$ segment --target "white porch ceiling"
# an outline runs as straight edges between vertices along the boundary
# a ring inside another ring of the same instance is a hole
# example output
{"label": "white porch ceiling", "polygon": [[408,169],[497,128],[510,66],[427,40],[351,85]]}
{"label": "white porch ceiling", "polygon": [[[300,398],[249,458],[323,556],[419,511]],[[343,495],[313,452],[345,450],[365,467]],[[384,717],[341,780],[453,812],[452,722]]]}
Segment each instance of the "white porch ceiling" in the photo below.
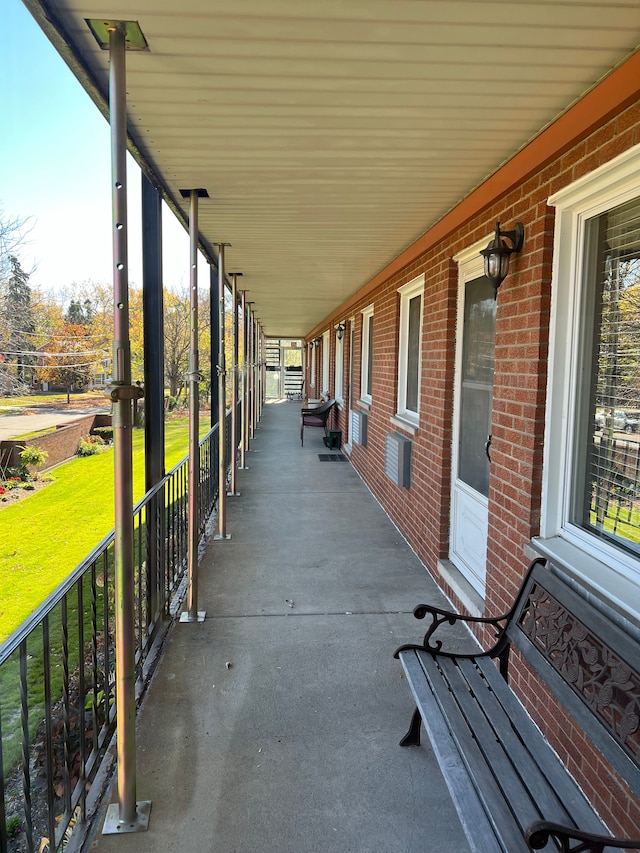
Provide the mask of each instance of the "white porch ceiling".
{"label": "white porch ceiling", "polygon": [[211,197],[199,206],[199,227],[206,245],[229,241],[227,268],[244,272],[243,282],[268,335],[298,337],[311,330],[560,114],[639,47],[640,6],[636,1],[484,2],[477,0],[88,0],[25,0],[60,51],[94,83],[97,102],[107,96],[108,53],[100,49],[84,19],[137,20],[149,44],[149,52],[127,53],[129,133],[139,153],[162,182],[176,207],[188,211],[179,190],[204,186]]}

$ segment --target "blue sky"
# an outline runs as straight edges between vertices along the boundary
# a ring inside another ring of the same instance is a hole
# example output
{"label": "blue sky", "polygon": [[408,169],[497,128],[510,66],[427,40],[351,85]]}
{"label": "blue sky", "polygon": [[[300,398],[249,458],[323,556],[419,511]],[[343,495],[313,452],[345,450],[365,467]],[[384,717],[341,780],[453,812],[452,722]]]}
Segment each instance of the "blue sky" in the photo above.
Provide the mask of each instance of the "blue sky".
{"label": "blue sky", "polygon": [[[66,290],[74,282],[111,283],[110,141],[107,123],[19,0],[2,0],[2,25],[0,32],[0,209],[4,218],[29,217],[31,229],[19,255],[24,269],[31,272],[31,285],[44,290]],[[174,290],[188,285],[188,238],[168,210],[164,210],[165,283]],[[130,157],[128,163],[130,284],[141,286],[140,221],[140,172]],[[200,271],[200,286],[209,286]]]}

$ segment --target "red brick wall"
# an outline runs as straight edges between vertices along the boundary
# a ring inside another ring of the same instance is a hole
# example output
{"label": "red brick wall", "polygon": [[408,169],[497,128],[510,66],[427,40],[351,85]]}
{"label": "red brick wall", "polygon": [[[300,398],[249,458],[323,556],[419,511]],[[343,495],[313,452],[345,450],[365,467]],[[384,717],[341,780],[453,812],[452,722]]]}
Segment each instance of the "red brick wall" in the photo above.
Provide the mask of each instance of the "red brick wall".
{"label": "red brick wall", "polygon": [[29,440],[7,441],[2,442],[2,449],[12,448],[11,465],[17,467],[20,463],[19,455],[20,447],[26,445],[38,447],[48,453],[48,458],[44,464],[33,469],[35,471],[46,470],[74,456],[78,448],[81,437],[87,436],[95,425],[105,425],[111,423],[111,416],[91,415],[81,417],[74,421],[60,426],[53,432],[47,433]]}
{"label": "red brick wall", "polygon": [[[351,460],[370,488],[448,595],[462,609],[461,603],[438,575],[437,562],[448,555],[449,505],[457,284],[457,265],[451,260],[455,254],[491,233],[498,219],[507,227],[518,220],[525,224],[524,250],[512,258],[511,273],[499,291],[497,312],[487,568],[486,613],[494,615],[509,609],[526,569],[525,545],[539,532],[552,266],[554,211],[547,206],[547,197],[640,141],[640,104],[626,109],[491,206],[391,278],[349,310],[356,319],[354,358],[354,401],[360,394],[362,309],[374,303],[373,383],[367,447],[353,445]],[[522,661],[515,660],[512,683],[539,725],[614,831],[638,836],[640,805],[614,771],[607,767],[582,732]],[[412,480],[410,489],[396,487],[384,474],[385,435],[397,428],[389,421],[396,410],[399,302],[397,289],[423,272],[425,276],[422,345],[420,427],[412,446]]]}

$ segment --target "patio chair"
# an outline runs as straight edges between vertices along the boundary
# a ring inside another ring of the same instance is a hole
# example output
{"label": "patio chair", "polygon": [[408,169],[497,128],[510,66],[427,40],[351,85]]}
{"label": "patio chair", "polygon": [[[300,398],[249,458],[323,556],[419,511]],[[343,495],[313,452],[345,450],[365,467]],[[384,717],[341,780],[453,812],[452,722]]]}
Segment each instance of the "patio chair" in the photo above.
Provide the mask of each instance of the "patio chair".
{"label": "patio chair", "polygon": [[316,427],[323,427],[326,437],[327,431],[327,422],[332,409],[336,402],[334,398],[315,408],[301,408],[301,429],[300,433],[301,439],[301,447],[303,444],[304,430],[305,426]]}

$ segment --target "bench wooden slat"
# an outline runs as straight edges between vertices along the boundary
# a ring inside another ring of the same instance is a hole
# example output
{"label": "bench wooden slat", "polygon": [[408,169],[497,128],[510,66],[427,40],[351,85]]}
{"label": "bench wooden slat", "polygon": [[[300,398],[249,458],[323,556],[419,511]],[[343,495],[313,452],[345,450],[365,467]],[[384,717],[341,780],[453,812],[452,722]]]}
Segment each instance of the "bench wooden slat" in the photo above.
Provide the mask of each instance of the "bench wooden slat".
{"label": "bench wooden slat", "polygon": [[[515,735],[512,722],[505,713],[500,713],[500,706],[472,661],[461,661],[459,666],[452,660],[446,662],[443,667],[456,700],[460,702],[460,697],[469,696],[468,700],[462,703],[462,709],[502,792],[517,820],[521,831],[544,814],[543,804],[550,809],[554,821],[565,822],[572,819],[551,792],[548,784],[540,773],[539,766]],[[549,750],[542,743],[538,758]],[[497,718],[491,718],[492,712],[497,712]]]}
{"label": "bench wooden slat", "polygon": [[[494,842],[497,836],[507,853],[514,853],[519,850],[528,850],[521,831],[494,777],[490,772],[477,740],[466,724],[460,708],[447,688],[442,689],[445,683],[438,667],[431,655],[419,652],[418,655],[423,672],[430,686],[430,699],[434,701],[435,705],[432,715],[442,719],[452,742],[466,768],[467,778],[465,785],[466,789],[471,784],[484,808],[486,818],[491,823]],[[422,716],[425,727],[430,727],[433,723],[430,715],[428,723],[424,712]],[[465,800],[461,798],[460,805],[461,812],[467,809]],[[436,749],[434,739],[431,737],[432,747]],[[477,827],[472,827],[472,831],[477,834]]]}
{"label": "bench wooden slat", "polygon": [[[500,701],[507,715],[512,719],[518,718],[518,731],[537,762],[541,764],[543,752],[549,757],[544,760],[543,772],[549,786],[562,798],[564,806],[569,810],[573,820],[577,826],[586,831],[608,834],[607,830],[595,814],[590,804],[580,789],[567,773],[566,769],[552,750],[538,728],[504,680],[491,660],[485,658],[478,661],[484,675],[495,694],[500,696]],[[548,814],[543,815],[545,819],[563,822]]]}
{"label": "bench wooden slat", "polygon": [[[517,822],[517,835],[522,836],[522,829],[542,816],[533,804],[530,795],[514,767],[510,755],[506,752],[482,710],[480,696],[487,691],[482,685],[480,695],[472,694],[462,672],[453,659],[434,660],[428,655],[420,654],[421,661],[444,713],[451,724],[460,749],[466,756],[467,742],[475,741],[480,753],[480,760],[475,767],[473,762],[468,765],[481,797],[487,796],[487,807],[493,812],[498,804],[509,816],[509,820]],[[487,784],[488,772],[493,783],[490,788]],[[504,831],[505,817],[500,824],[500,831]]]}
{"label": "bench wooden slat", "polygon": [[[488,817],[469,776],[468,771],[441,713],[440,709],[424,677],[424,671],[415,652],[411,651],[401,655],[401,660],[407,680],[417,705],[424,712],[423,717],[424,725],[428,733],[434,753],[438,760],[446,783],[464,829],[474,853],[496,853],[495,830]],[[512,850],[529,851],[521,836],[519,842]]]}

